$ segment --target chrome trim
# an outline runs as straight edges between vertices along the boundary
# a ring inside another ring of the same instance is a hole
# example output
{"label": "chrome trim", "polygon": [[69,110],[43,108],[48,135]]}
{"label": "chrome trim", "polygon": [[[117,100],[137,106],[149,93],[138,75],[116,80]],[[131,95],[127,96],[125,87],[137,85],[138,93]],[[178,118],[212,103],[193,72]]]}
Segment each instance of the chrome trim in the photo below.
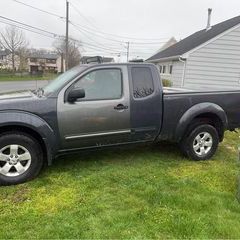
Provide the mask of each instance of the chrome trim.
{"label": "chrome trim", "polygon": [[119,146],[129,145],[132,144],[130,145],[138,144],[147,143],[151,142],[152,144],[152,140],[138,140],[140,141],[129,142],[125,142],[113,144],[103,145],[98,145],[86,147],[79,148],[63,149],[58,151],[59,155],[66,154],[70,152],[74,152],[75,150],[75,152],[84,150],[95,149],[99,149],[104,147],[105,148],[109,148]]}
{"label": "chrome trim", "polygon": [[66,140],[76,139],[88,137],[95,137],[100,136],[113,135],[118,134],[131,133],[131,132],[130,128],[129,130],[123,130],[115,131],[103,132],[99,133],[85,134],[80,135],[68,136],[65,137]]}

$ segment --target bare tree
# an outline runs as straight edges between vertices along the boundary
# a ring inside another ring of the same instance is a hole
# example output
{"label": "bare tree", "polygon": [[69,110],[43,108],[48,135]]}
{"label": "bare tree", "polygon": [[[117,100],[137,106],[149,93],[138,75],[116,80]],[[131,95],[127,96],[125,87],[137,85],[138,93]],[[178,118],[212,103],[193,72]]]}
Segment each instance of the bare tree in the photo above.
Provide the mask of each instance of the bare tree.
{"label": "bare tree", "polygon": [[27,48],[26,47],[28,43],[23,32],[17,28],[13,26],[7,26],[5,29],[5,31],[0,32],[0,43],[4,48],[9,50],[11,54],[12,69],[14,70],[16,69],[15,62],[15,58],[18,53],[19,50],[25,48]]}
{"label": "bare tree", "polygon": [[[79,49],[81,45],[80,42],[72,39],[69,39],[68,54],[68,67],[71,68],[79,64],[81,56],[80,51]],[[65,40],[63,37],[62,39],[56,40],[53,45],[56,50],[58,54],[62,56],[62,60],[63,59],[66,53],[66,45]],[[62,61],[62,66],[63,66],[63,62]],[[63,67],[62,68],[63,71]]]}
{"label": "bare tree", "polygon": [[20,47],[19,49],[18,47],[17,54],[19,58],[19,69],[20,71],[25,70],[29,69],[28,68],[28,57],[30,52],[28,48],[26,47]]}

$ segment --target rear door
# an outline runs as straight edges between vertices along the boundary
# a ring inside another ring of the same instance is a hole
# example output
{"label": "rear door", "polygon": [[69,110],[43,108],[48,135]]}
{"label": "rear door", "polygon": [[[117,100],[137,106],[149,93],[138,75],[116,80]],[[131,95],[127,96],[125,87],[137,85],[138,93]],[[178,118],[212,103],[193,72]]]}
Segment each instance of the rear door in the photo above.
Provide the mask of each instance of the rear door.
{"label": "rear door", "polygon": [[160,81],[160,77],[157,68],[153,65],[145,64],[137,65],[130,65],[128,70],[130,79],[130,102],[131,110],[130,117],[132,137],[132,141],[152,141],[157,137],[160,132],[162,121],[163,104],[162,91],[162,85]]}

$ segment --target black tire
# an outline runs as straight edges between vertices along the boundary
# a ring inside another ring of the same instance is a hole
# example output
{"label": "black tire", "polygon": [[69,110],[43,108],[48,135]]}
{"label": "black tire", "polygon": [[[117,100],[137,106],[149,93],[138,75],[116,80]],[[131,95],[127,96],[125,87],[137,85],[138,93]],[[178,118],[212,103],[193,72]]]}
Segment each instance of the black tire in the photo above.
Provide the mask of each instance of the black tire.
{"label": "black tire", "polygon": [[[219,136],[217,130],[212,126],[213,125],[196,123],[197,124],[193,125],[184,137],[180,143],[180,148],[184,155],[190,158],[190,159],[198,161],[203,160],[207,160],[211,158],[215,153],[218,147],[219,141]],[[211,140],[210,138],[207,140],[212,142],[212,146],[208,148],[208,147],[204,146],[206,153],[200,153],[201,149],[198,149],[199,152],[195,151],[194,149],[194,145],[198,144],[196,141],[196,137],[202,133],[207,133],[211,136]]]}
{"label": "black tire", "polygon": [[[20,173],[15,173],[20,175],[16,176],[6,176],[6,174],[2,174],[1,172],[2,168],[6,163],[0,161],[0,185],[13,185],[23,183],[28,181],[31,180],[37,176],[42,168],[43,164],[43,153],[41,147],[36,139],[25,133],[21,132],[12,131],[10,132],[6,132],[0,135],[0,152],[1,154],[1,150],[8,146],[12,145],[16,145],[20,146],[20,151],[18,147],[18,152],[22,151],[21,147],[25,148],[30,155],[30,159],[29,164],[27,160],[28,167],[25,172],[18,174]],[[9,170],[10,172],[13,170],[17,171],[16,167],[12,167],[14,168]],[[11,152],[5,154],[10,156]],[[13,164],[11,161],[11,165]],[[21,156],[20,153],[19,156]],[[10,147],[9,150],[10,152]]]}

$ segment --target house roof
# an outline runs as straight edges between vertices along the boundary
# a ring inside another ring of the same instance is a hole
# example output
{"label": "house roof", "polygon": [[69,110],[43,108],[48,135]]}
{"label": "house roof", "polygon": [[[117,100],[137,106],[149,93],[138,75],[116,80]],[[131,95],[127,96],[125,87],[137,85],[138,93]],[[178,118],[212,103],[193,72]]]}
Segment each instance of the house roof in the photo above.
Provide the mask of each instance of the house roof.
{"label": "house roof", "polygon": [[57,59],[58,57],[58,55],[54,53],[41,53],[35,52],[37,53],[32,53],[28,56],[31,58],[48,59]]}
{"label": "house roof", "polygon": [[222,33],[235,26],[239,24],[240,24],[240,15],[238,16],[212,26],[211,29],[207,30],[205,29],[198,31],[173,45],[164,50],[159,52],[148,59],[146,60],[148,61],[160,59],[164,58],[168,58],[176,56],[179,56],[195,48],[208,41]]}

